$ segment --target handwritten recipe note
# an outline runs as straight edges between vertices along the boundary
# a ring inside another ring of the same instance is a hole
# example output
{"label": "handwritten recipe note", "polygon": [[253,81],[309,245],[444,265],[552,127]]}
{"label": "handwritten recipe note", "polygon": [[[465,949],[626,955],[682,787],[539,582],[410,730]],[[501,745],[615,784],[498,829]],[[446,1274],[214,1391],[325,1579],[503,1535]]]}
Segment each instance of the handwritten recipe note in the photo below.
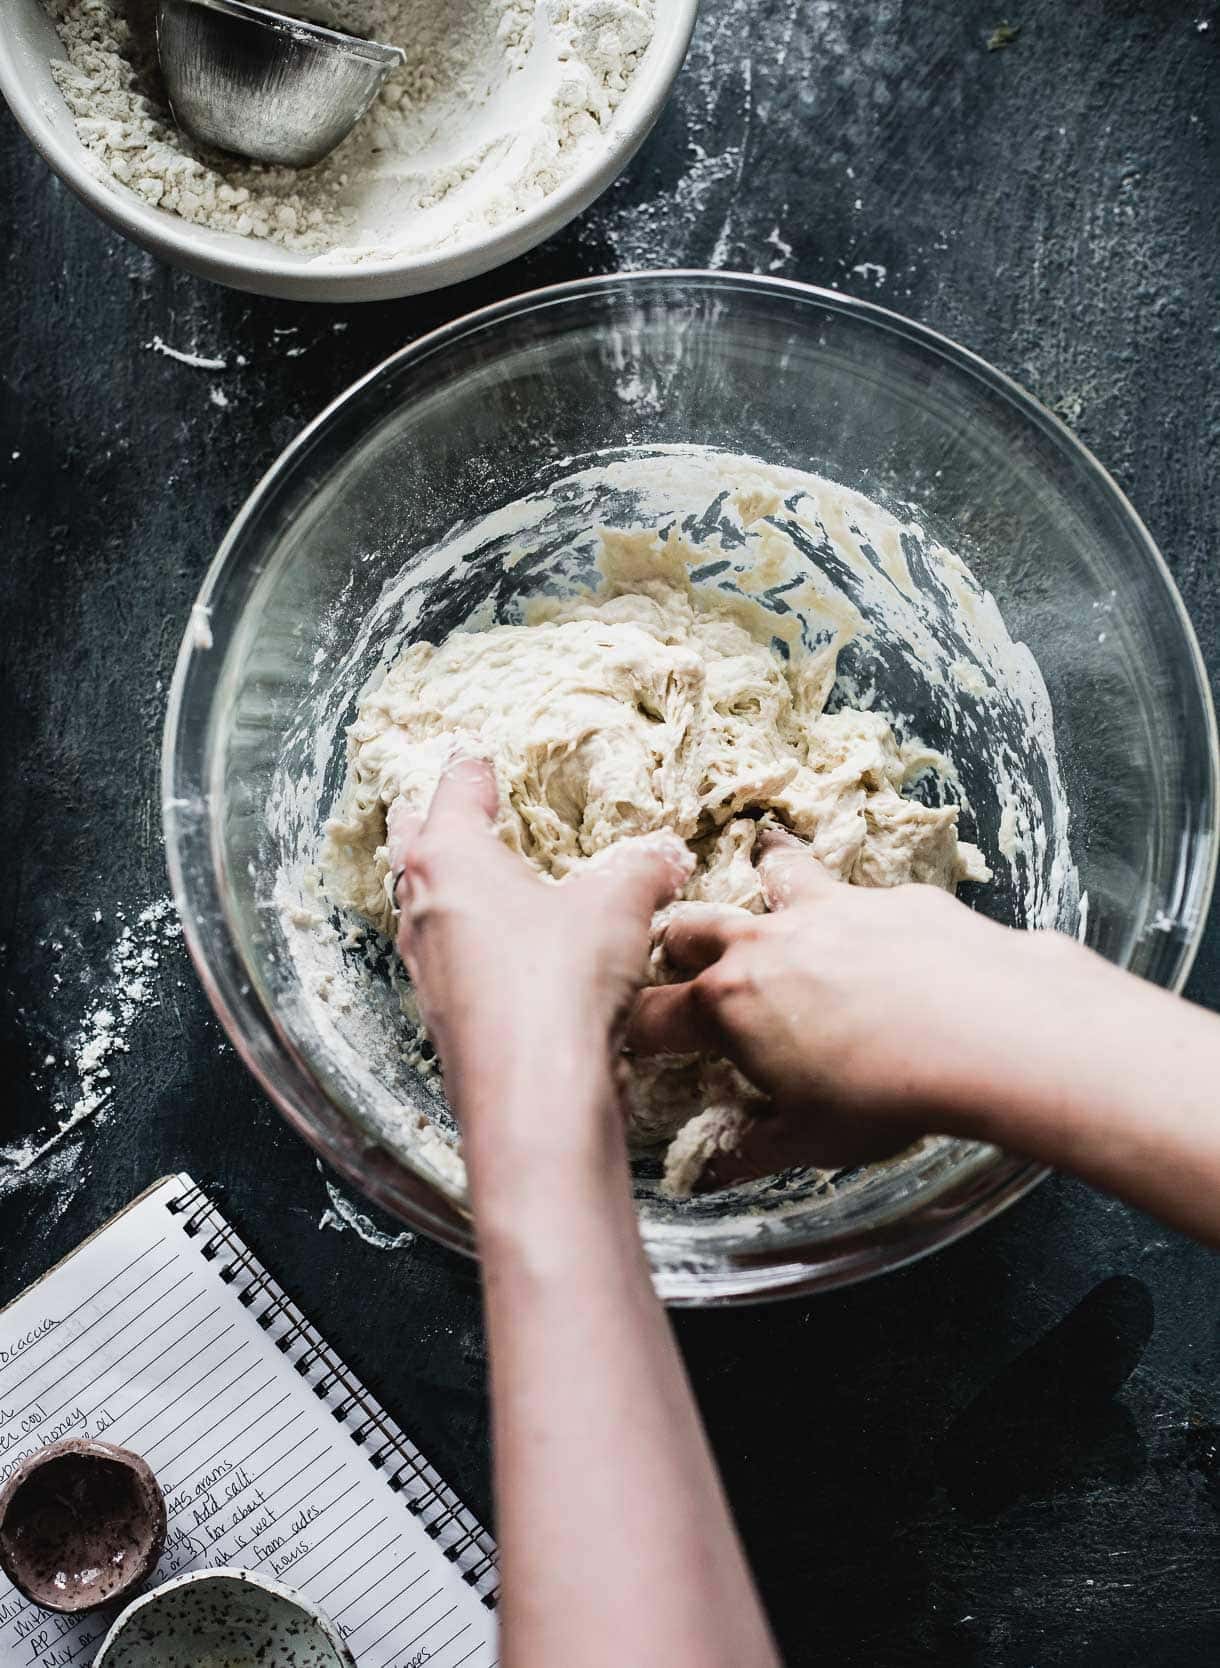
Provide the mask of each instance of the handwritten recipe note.
{"label": "handwritten recipe note", "polygon": [[[179,1176],[155,1188],[0,1315],[0,1480],[8,1478],[26,1456],[67,1435],[95,1437],[135,1450],[152,1465],[166,1496],[170,1532],[155,1582],[192,1570],[231,1564],[274,1577],[310,1596],[333,1619],[362,1668],[496,1668],[495,1617],[483,1601],[495,1579],[488,1539],[427,1463],[321,1342],[227,1228],[208,1238],[218,1218],[188,1178]],[[10,1668],[87,1668],[112,1616],[76,1620],[35,1609],[0,1575],[0,1662]]]}

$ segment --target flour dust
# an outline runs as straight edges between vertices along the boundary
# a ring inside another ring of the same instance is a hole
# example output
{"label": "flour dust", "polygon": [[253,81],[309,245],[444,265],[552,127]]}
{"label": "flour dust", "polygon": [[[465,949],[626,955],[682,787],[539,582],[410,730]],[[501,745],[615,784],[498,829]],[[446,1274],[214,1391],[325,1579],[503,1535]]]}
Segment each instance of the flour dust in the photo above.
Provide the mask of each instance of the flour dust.
{"label": "flour dust", "polygon": [[[68,930],[38,945],[51,967],[50,1016],[71,1003],[72,1013],[58,1040],[50,1039],[38,1073],[49,1101],[47,1122],[40,1131],[0,1147],[0,1197],[32,1180],[66,1179],[80,1160],[88,1127],[110,1115],[114,1102],[114,1067],[118,1057],[128,1054],[144,1022],[163,1005],[166,965],[181,959],[182,930],[170,899],[162,898],[141,906],[117,906],[109,920],[115,934],[100,963],[86,950],[79,935]],[[94,928],[107,924],[101,909],[94,911]]]}

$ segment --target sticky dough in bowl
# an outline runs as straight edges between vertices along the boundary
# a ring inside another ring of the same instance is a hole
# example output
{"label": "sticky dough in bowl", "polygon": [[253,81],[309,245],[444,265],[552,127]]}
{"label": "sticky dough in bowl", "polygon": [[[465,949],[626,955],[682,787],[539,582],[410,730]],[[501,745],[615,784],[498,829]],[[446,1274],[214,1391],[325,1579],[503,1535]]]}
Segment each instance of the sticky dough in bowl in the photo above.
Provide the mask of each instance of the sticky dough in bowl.
{"label": "sticky dough in bowl", "polygon": [[[1080,931],[1081,903],[1046,686],[1029,650],[1013,643],[996,606],[960,560],[917,522],[822,478],[702,449],[663,448],[593,458],[538,493],[455,530],[387,583],[375,606],[345,642],[341,623],[322,631],[329,652],[284,746],[268,810],[269,832],[282,855],[276,894],[313,1028],[351,1073],[371,1073],[409,1107],[378,1119],[376,1134],[385,1147],[433,1170],[438,1182],[460,1197],[464,1176],[451,1144],[455,1135],[428,1043],[400,1006],[403,978],[388,943],[333,905],[318,870],[320,833],[345,772],[344,730],[357,695],[379,681],[388,663],[413,643],[527,619],[538,598],[596,589],[606,529],[636,539],[636,560],[655,535],[677,530],[701,555],[690,576],[696,585],[734,596],[770,617],[777,652],[794,657],[816,653],[839,638],[839,674],[830,704],[874,709],[890,720],[900,741],[917,741],[946,756],[953,770],[926,785],[960,805],[963,833],[979,842],[995,877],[988,886],[966,888],[970,903],[1012,924]],[[877,1169],[833,1181],[802,1171],[678,1203],[658,1188],[658,1165],[647,1156],[637,1163],[637,1194],[646,1225],[742,1236],[771,1220],[837,1211],[843,1198],[875,1184]],[[952,1143],[932,1143],[885,1166],[887,1185],[924,1186]]]}

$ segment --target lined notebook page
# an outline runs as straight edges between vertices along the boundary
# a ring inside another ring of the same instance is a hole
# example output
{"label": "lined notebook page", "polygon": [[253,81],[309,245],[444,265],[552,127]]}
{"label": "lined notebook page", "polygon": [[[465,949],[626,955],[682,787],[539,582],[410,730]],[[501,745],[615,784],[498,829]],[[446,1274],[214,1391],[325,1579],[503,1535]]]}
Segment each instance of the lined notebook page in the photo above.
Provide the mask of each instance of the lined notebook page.
{"label": "lined notebook page", "polygon": [[[155,1580],[223,1563],[250,1568],[301,1590],[321,1606],[345,1636],[361,1668],[495,1668],[494,1550],[476,1522],[266,1275],[187,1176],[162,1182],[0,1314],[0,1479],[9,1477],[25,1456],[64,1436],[91,1436],[131,1448],[146,1457],[164,1488],[169,1518],[168,1544]],[[31,1607],[0,1575],[0,1662],[9,1668],[87,1668],[112,1616],[75,1622]]]}

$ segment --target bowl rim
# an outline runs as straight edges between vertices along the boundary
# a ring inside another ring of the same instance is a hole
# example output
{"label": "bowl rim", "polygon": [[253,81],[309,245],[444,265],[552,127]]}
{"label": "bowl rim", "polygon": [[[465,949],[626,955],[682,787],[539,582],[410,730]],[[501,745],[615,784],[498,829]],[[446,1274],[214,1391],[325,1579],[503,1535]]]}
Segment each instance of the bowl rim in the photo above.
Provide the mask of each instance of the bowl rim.
{"label": "bowl rim", "polygon": [[[210,633],[202,643],[189,622],[177,655],[164,726],[161,766],[163,825],[171,890],[190,954],[205,990],[239,1055],[289,1124],[362,1193],[413,1228],[423,1228],[451,1249],[473,1256],[468,1217],[409,1165],[378,1147],[331,1101],[280,1023],[258,998],[229,922],[215,858],[209,802],[181,794],[180,768],[187,731],[184,696],[197,652],[212,652]],[[1166,561],[1128,498],[1084,442],[1020,384],[947,336],[869,300],[771,275],[680,268],[590,276],[536,289],[473,310],[418,337],[363,374],[308,423],[262,475],[236,514],[205,574],[190,619],[210,613],[209,600],[229,569],[231,557],[263,504],[321,432],[374,382],[504,319],[608,290],[688,284],[785,294],[911,339],[987,383],[1079,462],[1137,537],[1180,623],[1203,713],[1207,755],[1206,809],[1212,838],[1192,898],[1196,910],[1182,935],[1168,989],[1180,994],[1194,963],[1213,896],[1220,830],[1220,742],[1210,685],[1195,631]],[[715,1257],[715,1279],[691,1284],[692,1260],[677,1271],[653,1262],[654,1284],[672,1306],[706,1306],[763,1301],[846,1285],[907,1265],[952,1242],[1011,1206],[1051,1173],[1047,1167],[990,1148],[964,1175],[931,1190],[896,1222],[863,1237],[851,1231],[799,1249],[799,1258],[760,1251]],[[215,967],[194,912],[197,897],[185,878],[182,845],[191,832],[182,813],[188,808],[209,824],[207,884],[224,926],[225,967]],[[277,1054],[274,1075],[258,1056],[268,1042]],[[287,1093],[287,1075],[317,1123]],[[206,755],[206,722],[198,738],[201,755]]]}
{"label": "bowl rim", "polygon": [[618,108],[606,144],[557,189],[496,230],[435,252],[340,264],[324,256],[305,258],[266,240],[231,238],[234,248],[218,252],[191,223],[141,200],[138,195],[100,173],[73,129],[61,131],[23,73],[24,32],[10,23],[0,30],[0,91],[22,130],[47,163],[106,224],[162,258],[229,286],[291,299],[330,302],[391,299],[441,289],[485,273],[529,251],[585,210],[627,165],[659,117],[685,59],[696,22],[700,0],[666,0],[656,13],[653,36]]}

